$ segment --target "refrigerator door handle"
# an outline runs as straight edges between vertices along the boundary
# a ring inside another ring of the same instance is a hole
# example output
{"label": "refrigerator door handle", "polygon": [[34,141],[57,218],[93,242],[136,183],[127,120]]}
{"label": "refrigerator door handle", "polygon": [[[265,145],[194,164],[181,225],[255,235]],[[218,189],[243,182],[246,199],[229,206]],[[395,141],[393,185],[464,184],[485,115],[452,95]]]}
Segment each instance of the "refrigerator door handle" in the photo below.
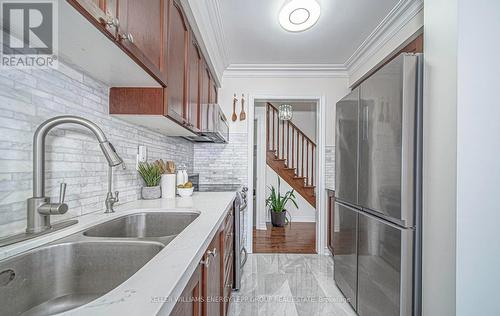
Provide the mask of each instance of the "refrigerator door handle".
{"label": "refrigerator door handle", "polygon": [[366,104],[363,109],[363,113],[362,132],[362,139],[364,140],[368,140],[368,127],[369,108]]}

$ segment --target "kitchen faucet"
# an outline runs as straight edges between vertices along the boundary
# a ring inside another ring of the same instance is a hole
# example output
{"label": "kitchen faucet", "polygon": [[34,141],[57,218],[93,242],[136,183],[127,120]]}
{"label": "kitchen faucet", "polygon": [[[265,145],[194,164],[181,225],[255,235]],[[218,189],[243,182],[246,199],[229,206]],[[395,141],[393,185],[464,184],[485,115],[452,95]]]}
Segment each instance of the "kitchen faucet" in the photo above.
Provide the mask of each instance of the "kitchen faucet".
{"label": "kitchen faucet", "polygon": [[114,213],[114,209],[113,208],[115,203],[119,202],[119,191],[115,191],[114,196],[112,190],[113,171],[113,167],[109,165],[108,174],[108,190],[106,198],[105,203],[106,208],[105,213]]}
{"label": "kitchen faucet", "polygon": [[[26,232],[12,236],[0,239],[0,247],[5,246],[28,239],[72,225],[78,222],[77,220],[72,220],[50,225],[50,215],[60,215],[68,212],[68,206],[64,201],[66,193],[66,183],[61,183],[59,191],[59,201],[56,203],[51,202],[49,197],[45,197],[45,139],[47,135],[53,128],[62,124],[77,124],[88,128],[95,136],[107,161],[110,168],[122,164],[123,160],[117,154],[114,147],[108,140],[101,129],[94,123],[81,117],[68,115],[54,117],[43,122],[37,129],[33,138],[33,197],[28,199],[28,212]],[[118,202],[118,191],[114,197],[110,190],[106,198],[106,210],[110,204],[110,210],[112,211],[114,203]],[[111,171],[108,177],[112,177]]]}
{"label": "kitchen faucet", "polygon": [[[0,247],[31,238],[35,236],[56,230],[76,223],[76,220],[68,221],[51,226],[50,216],[63,214],[68,211],[68,205],[64,202],[65,198],[66,186],[65,182],[60,184],[59,202],[51,202],[49,197],[45,197],[45,140],[48,133],[55,127],[64,124],[77,124],[86,127],[94,134],[98,141],[101,149],[110,167],[119,165],[123,162],[116,152],[113,146],[107,139],[102,130],[94,123],[86,119],[76,116],[65,115],[51,118],[42,123],[37,129],[34,135],[33,142],[33,196],[27,200],[27,227],[25,233],[13,236],[0,240]],[[116,198],[113,204],[118,200],[118,194],[114,197],[111,193],[111,198]]]}
{"label": "kitchen faucet", "polygon": [[67,213],[68,207],[64,200],[66,184],[61,184],[60,195],[58,203],[51,203],[49,198],[45,196],[45,140],[48,132],[58,125],[70,123],[80,125],[89,129],[96,137],[103,153],[110,167],[120,165],[123,161],[117,154],[114,148],[102,131],[96,124],[86,119],[80,117],[67,115],[69,116],[60,116],[49,119],[39,126],[34,135],[33,144],[33,197],[28,200],[28,204],[27,233],[38,233],[51,228],[50,221],[50,215],[57,215]]}

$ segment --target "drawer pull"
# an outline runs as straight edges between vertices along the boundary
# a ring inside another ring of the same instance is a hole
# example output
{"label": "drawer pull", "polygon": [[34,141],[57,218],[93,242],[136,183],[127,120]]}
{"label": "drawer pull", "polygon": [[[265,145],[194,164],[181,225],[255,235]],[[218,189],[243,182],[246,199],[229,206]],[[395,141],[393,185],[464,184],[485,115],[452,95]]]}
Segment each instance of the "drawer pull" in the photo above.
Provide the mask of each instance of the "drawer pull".
{"label": "drawer pull", "polygon": [[211,257],[215,257],[217,254],[217,250],[215,247],[213,250],[209,250],[208,249],[207,254],[213,256]]}
{"label": "drawer pull", "polygon": [[211,260],[210,259],[215,257],[217,254],[217,250],[215,247],[213,250],[209,250],[205,253],[207,254],[206,260],[202,260],[201,263],[203,265],[206,267],[209,267],[211,262]]}

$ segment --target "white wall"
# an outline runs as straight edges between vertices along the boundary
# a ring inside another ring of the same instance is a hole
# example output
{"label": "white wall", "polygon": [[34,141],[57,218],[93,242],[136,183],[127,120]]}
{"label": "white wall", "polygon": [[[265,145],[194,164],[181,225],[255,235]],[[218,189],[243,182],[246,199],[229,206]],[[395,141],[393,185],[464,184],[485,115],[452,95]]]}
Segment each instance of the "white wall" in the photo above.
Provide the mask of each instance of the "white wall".
{"label": "white wall", "polygon": [[[326,135],[326,145],[334,145],[334,126],[335,106],[336,102],[348,93],[348,77],[330,78],[305,78],[299,77],[295,78],[269,77],[252,77],[244,78],[225,75],[223,79],[222,86],[219,92],[219,101],[226,115],[230,118],[232,111],[232,103],[234,92],[241,100],[241,94],[245,93],[248,99],[248,94],[259,95],[300,96],[317,96],[324,95],[326,98],[327,110]],[[242,122],[238,120],[237,122],[230,122],[230,132],[241,133],[247,132],[247,124],[248,120]],[[240,102],[237,103],[237,113],[241,110]],[[248,112],[248,101],[245,108]]]}
{"label": "white wall", "polygon": [[[325,125],[326,140],[319,138],[318,147],[334,144],[334,135],[335,105],[337,101],[347,94],[348,90],[348,78],[340,72],[338,77],[312,78],[295,74],[285,78],[281,76],[272,77],[267,75],[251,76],[250,77],[245,74],[239,74],[229,73],[224,75],[223,80],[222,87],[219,91],[219,102],[228,118],[232,112],[232,100],[235,92],[240,99],[242,93],[248,95],[261,97],[266,96],[285,96],[290,98],[297,97],[303,98],[308,97],[320,97],[322,106],[318,107],[318,112],[323,111],[327,113],[321,115],[321,124]],[[324,194],[321,181],[318,186],[318,190],[319,204],[317,209],[318,213],[317,230],[316,229],[317,249],[318,253],[323,254],[326,248],[325,243],[326,236],[325,231],[326,227],[325,202],[322,196],[326,195]],[[242,121],[230,122],[230,128],[232,132],[247,133],[249,120]],[[318,164],[320,176],[324,175],[323,157],[318,153]],[[250,224],[247,242],[247,249],[253,249],[251,244],[252,238],[251,233],[252,225],[251,221],[248,221]],[[247,103],[246,109],[250,114],[254,106]],[[253,201],[250,201],[250,208],[253,208]],[[237,113],[240,109],[240,104],[238,104]]]}
{"label": "white wall", "polygon": [[290,103],[293,107],[293,115],[292,122],[308,137],[315,142],[316,142],[317,113],[316,111],[317,105],[314,101],[314,103]]}
{"label": "white wall", "polygon": [[[301,195],[295,192],[298,209],[290,202],[286,206],[287,211],[289,212],[293,222],[315,222],[316,218],[316,213],[315,208],[310,205]],[[266,191],[266,198],[270,195],[270,191],[269,187],[274,186],[277,190],[278,182],[278,175],[273,169],[266,165],[266,182],[267,186]],[[289,191],[293,189],[287,182],[280,178],[280,191],[282,195]],[[270,216],[268,211],[267,214],[267,221],[270,221]]]}
{"label": "white wall", "polygon": [[500,27],[500,2],[496,0],[458,0],[458,21],[457,88],[458,92],[457,101],[457,209],[456,218],[457,222],[456,251],[456,314],[460,316],[471,315],[500,315],[500,292],[498,288],[500,281],[500,231],[499,227],[500,219],[500,106],[498,99],[500,64],[500,43],[497,38]]}
{"label": "white wall", "polygon": [[457,91],[456,78],[457,18],[456,0],[434,0],[425,3],[424,58],[424,114],[423,121],[424,127],[423,188],[423,315],[455,315],[455,252],[456,168],[456,131],[456,95]]}

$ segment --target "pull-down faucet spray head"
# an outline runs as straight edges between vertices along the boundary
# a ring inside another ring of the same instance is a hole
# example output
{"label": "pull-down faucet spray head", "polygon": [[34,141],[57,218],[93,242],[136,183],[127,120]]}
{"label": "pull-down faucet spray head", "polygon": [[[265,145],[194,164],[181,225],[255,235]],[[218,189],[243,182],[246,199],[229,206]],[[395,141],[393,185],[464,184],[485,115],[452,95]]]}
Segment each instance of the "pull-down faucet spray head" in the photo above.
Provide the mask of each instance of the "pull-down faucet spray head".
{"label": "pull-down faucet spray head", "polygon": [[114,147],[110,142],[106,140],[107,141],[101,142],[100,141],[100,146],[102,151],[104,155],[107,160],[109,166],[112,167],[117,166],[123,163],[123,161],[118,155]]}

